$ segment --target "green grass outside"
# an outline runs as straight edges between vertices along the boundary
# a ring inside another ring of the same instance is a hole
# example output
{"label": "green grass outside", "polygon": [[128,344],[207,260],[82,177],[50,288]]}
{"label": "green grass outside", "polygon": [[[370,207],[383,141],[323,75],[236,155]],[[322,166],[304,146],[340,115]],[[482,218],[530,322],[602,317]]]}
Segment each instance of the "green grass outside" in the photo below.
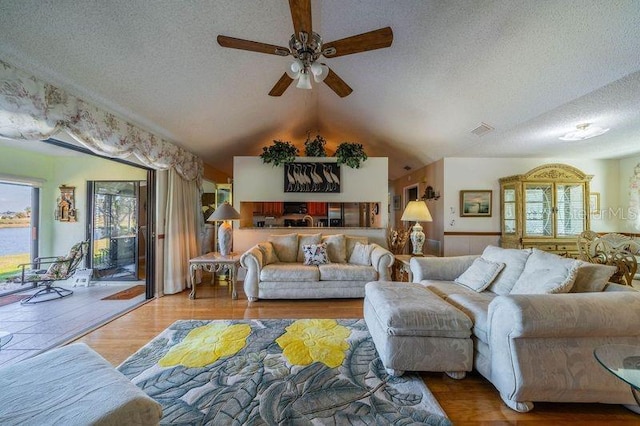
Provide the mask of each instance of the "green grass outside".
{"label": "green grass outside", "polygon": [[23,254],[14,254],[10,255],[0,256],[0,280],[4,279],[11,276],[16,275],[20,270],[17,265],[24,263],[28,263],[30,261],[28,252]]}

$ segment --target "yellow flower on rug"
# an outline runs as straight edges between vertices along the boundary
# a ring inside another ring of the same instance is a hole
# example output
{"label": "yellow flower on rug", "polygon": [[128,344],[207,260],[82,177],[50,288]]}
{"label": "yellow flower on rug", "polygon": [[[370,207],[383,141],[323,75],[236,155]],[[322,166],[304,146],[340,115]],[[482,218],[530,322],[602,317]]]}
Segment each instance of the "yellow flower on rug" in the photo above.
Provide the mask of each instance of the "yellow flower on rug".
{"label": "yellow flower on rug", "polygon": [[202,367],[213,363],[222,357],[234,355],[246,345],[246,339],[252,330],[248,324],[239,324],[231,325],[217,322],[212,324],[196,328],[190,331],[182,342],[172,347],[167,354],[158,361],[158,365],[162,367],[167,367],[181,365],[192,368],[197,367]]}
{"label": "yellow flower on rug", "polygon": [[275,340],[283,350],[283,354],[291,365],[308,365],[314,362],[320,362],[331,368],[341,365],[345,357],[345,351],[350,347],[346,340],[350,334],[350,330],[331,319],[303,319],[294,322],[286,328],[286,332]]}

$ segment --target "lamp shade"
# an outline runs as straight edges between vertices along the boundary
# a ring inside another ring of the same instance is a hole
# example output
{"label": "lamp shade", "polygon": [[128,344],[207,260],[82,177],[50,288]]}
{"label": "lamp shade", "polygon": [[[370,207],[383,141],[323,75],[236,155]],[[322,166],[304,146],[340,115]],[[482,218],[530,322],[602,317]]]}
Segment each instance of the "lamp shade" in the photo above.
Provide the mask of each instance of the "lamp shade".
{"label": "lamp shade", "polygon": [[207,221],[212,221],[231,220],[240,219],[240,214],[227,202],[225,202],[217,208],[208,218]]}
{"label": "lamp shade", "polygon": [[305,72],[301,72],[299,76],[298,82],[296,86],[297,88],[304,89],[312,89],[309,72],[305,70]]}
{"label": "lamp shade", "polygon": [[401,218],[401,221],[431,222],[433,220],[429,210],[425,202],[420,200],[410,201],[407,205],[405,209]]}

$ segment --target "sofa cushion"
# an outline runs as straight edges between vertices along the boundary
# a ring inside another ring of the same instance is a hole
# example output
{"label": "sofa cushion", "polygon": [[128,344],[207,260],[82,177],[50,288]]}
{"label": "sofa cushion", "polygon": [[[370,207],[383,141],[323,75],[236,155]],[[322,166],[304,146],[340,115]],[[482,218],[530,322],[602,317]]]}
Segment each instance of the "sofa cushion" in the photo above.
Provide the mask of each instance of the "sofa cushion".
{"label": "sofa cushion", "polygon": [[572,259],[566,258],[534,248],[526,263],[524,270],[509,294],[546,294],[565,293],[569,292],[575,281],[579,265],[579,261]]}
{"label": "sofa cushion", "polygon": [[327,248],[330,261],[334,263],[346,263],[346,237],[342,234],[336,234],[334,235],[328,235],[322,237],[322,242],[327,242]]}
{"label": "sofa cushion", "polygon": [[368,238],[369,237],[363,236],[351,236],[345,235],[346,247],[346,259],[350,259],[351,256],[356,244],[358,242],[365,245],[369,243]]}
{"label": "sofa cushion", "polygon": [[302,263],[305,261],[305,255],[303,251],[303,245],[320,244],[321,242],[321,238],[322,236],[320,232],[316,234],[298,234],[298,245],[297,262]]}
{"label": "sofa cushion", "polygon": [[495,279],[505,266],[505,263],[492,262],[481,257],[476,259],[475,259],[471,266],[462,274],[454,280],[456,282],[478,292],[485,290]]}
{"label": "sofa cushion", "polygon": [[326,248],[326,243],[322,243],[318,244],[307,244],[303,246],[304,258],[304,265],[320,265],[330,263],[328,257]]}
{"label": "sofa cushion", "polygon": [[523,250],[517,249],[508,249],[492,246],[487,246],[480,257],[493,262],[506,264],[504,268],[490,285],[488,289],[494,293],[501,295],[508,295],[523,271],[528,258],[532,251],[528,249]]}
{"label": "sofa cushion", "polygon": [[356,242],[348,261],[349,264],[358,265],[368,266],[372,265],[371,260],[371,254],[374,248],[374,245],[368,244],[363,244],[359,242]]}
{"label": "sofa cushion", "polygon": [[497,295],[489,292],[469,294],[452,294],[445,300],[450,303],[463,312],[473,321],[473,334],[483,342],[488,343],[488,334],[487,336],[488,327],[487,322],[489,305]]}
{"label": "sofa cushion", "polygon": [[453,281],[435,280],[422,280],[419,284],[426,287],[433,292],[439,296],[445,299],[452,294],[476,294],[476,292],[465,286],[458,284]]}
{"label": "sofa cushion", "polygon": [[279,235],[269,235],[268,241],[272,243],[278,258],[281,262],[296,262],[298,249],[298,233],[293,234]]}
{"label": "sofa cushion", "polygon": [[367,266],[347,264],[329,263],[330,264],[319,265],[318,267],[320,274],[320,281],[373,281],[378,279],[378,272],[371,266]]}
{"label": "sofa cushion", "polygon": [[263,257],[263,261],[264,265],[280,262],[276,254],[275,255],[275,250],[271,242],[258,243],[258,247],[261,252]]}
{"label": "sofa cushion", "polygon": [[596,264],[580,261],[579,266],[575,282],[571,289],[571,293],[594,292],[599,292],[603,290],[611,277],[617,270],[616,266]]}
{"label": "sofa cushion", "polygon": [[260,272],[260,281],[278,281],[282,282],[299,281],[319,281],[320,277],[318,266],[312,265],[305,265],[297,263],[277,263],[266,265]]}
{"label": "sofa cushion", "polygon": [[421,336],[459,338],[468,338],[471,333],[472,322],[464,313],[420,285],[408,283],[396,283],[379,281],[369,283],[365,286],[366,300],[375,310],[375,315],[380,325],[388,335],[407,336]]}

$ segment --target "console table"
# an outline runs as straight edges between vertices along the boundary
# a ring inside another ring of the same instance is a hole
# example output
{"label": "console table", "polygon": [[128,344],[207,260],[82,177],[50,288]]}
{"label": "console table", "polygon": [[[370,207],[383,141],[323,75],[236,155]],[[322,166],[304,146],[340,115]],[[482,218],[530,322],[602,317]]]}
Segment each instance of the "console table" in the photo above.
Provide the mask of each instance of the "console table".
{"label": "console table", "polygon": [[189,296],[190,299],[196,299],[196,283],[195,276],[197,270],[201,270],[213,273],[213,274],[225,271],[229,271],[229,277],[232,288],[232,299],[237,299],[236,282],[237,271],[240,264],[240,255],[236,253],[231,253],[226,256],[224,256],[217,252],[211,252],[206,254],[189,260],[190,268],[190,275],[192,290]]}

